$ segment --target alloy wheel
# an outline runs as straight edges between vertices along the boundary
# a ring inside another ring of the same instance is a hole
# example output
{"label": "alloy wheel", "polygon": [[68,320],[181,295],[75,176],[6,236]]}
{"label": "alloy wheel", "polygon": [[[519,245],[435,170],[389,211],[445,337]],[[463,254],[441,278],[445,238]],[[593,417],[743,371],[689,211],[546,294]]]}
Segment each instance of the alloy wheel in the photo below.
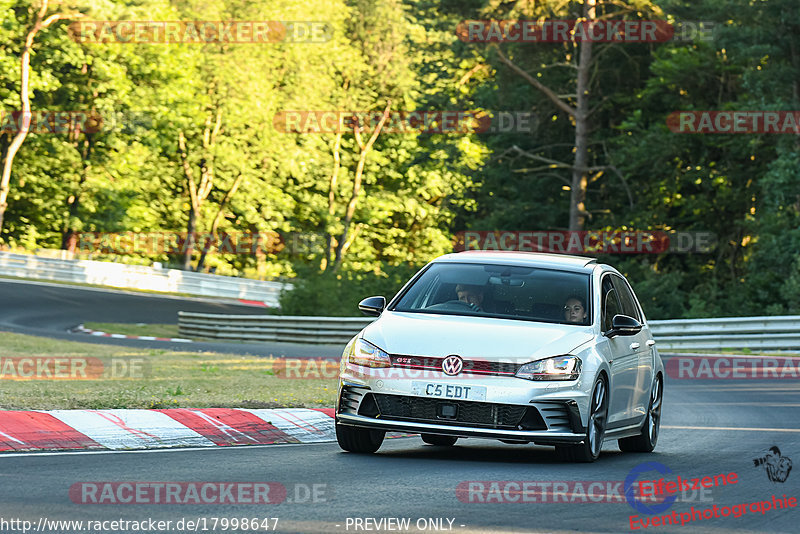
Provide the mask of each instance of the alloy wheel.
{"label": "alloy wheel", "polygon": [[661,410],[661,406],[663,398],[663,386],[660,378],[657,378],[652,389],[650,407],[648,420],[650,437],[652,443],[656,443],[660,426]]}
{"label": "alloy wheel", "polygon": [[597,382],[592,398],[591,413],[589,422],[588,437],[590,450],[593,456],[599,455],[602,446],[608,412],[607,389],[605,382],[602,379]]}

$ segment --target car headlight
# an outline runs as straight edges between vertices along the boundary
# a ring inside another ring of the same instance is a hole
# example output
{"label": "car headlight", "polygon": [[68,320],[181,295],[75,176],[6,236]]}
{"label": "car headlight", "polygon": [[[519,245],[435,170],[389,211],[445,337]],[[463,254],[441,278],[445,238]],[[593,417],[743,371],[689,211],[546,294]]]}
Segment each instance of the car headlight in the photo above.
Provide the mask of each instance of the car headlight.
{"label": "car headlight", "polygon": [[389,355],[384,351],[372,344],[362,339],[357,339],[354,344],[349,356],[349,362],[361,366],[374,368],[391,367],[391,361]]}
{"label": "car headlight", "polygon": [[578,357],[571,355],[563,355],[527,363],[521,366],[514,376],[531,380],[574,380],[578,378],[581,368],[581,361]]}

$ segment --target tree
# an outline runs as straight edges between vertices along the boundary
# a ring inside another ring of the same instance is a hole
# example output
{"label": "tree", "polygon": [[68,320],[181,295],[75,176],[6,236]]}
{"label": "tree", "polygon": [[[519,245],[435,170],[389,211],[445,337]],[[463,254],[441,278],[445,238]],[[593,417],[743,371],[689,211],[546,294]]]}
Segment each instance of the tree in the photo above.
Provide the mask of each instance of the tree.
{"label": "tree", "polygon": [[[342,233],[334,240],[332,235],[328,235],[328,252],[323,260],[323,270],[332,263],[334,272],[340,269],[344,254],[359,231],[354,232],[352,238],[348,241],[348,235],[351,226],[362,185],[362,181],[366,159],[382,130],[389,116],[392,101],[388,101],[382,115],[367,141],[363,140],[360,124],[354,124],[354,136],[359,149],[359,156],[354,175],[352,189],[342,221]],[[329,185],[329,215],[333,216],[335,212],[335,194],[340,163],[341,133],[337,132],[334,147],[334,167]],[[331,254],[335,244],[335,253]]]}
{"label": "tree", "polygon": [[26,33],[20,56],[20,87],[19,94],[21,106],[19,129],[4,153],[2,174],[0,178],[0,232],[2,229],[6,210],[8,206],[7,202],[10,186],[11,172],[15,156],[27,137],[31,122],[30,85],[29,81],[30,71],[30,59],[36,34],[59,21],[75,19],[83,15],[77,12],[54,13],[48,15],[49,9],[49,0],[43,0],[41,5],[37,12],[32,26]]}
{"label": "tree", "polygon": [[[615,167],[595,162],[603,157],[592,152],[592,118],[602,107],[603,101],[592,103],[597,90],[596,86],[598,54],[594,51],[597,47],[591,38],[593,25],[604,20],[618,20],[632,12],[641,12],[659,13],[659,9],[646,0],[632,2],[621,7],[618,3],[593,0],[582,0],[578,2],[545,2],[534,5],[533,9],[511,10],[510,15],[537,17],[545,15],[557,19],[578,15],[575,29],[574,42],[564,46],[562,55],[549,65],[543,64],[539,73],[532,75],[504,52],[497,44],[492,47],[500,61],[539,92],[559,111],[566,114],[575,129],[571,148],[572,162],[567,163],[543,156],[536,150],[530,151],[514,147],[515,154],[545,165],[541,169],[567,169],[571,176],[567,186],[570,192],[568,227],[570,231],[582,231],[591,214],[586,205],[588,186],[610,171],[620,179],[627,189],[626,181]],[[568,77],[575,90],[564,95],[538,79],[547,68],[565,68],[573,74]],[[535,61],[543,61],[544,57],[536,57]],[[621,45],[602,45],[608,47]]]}

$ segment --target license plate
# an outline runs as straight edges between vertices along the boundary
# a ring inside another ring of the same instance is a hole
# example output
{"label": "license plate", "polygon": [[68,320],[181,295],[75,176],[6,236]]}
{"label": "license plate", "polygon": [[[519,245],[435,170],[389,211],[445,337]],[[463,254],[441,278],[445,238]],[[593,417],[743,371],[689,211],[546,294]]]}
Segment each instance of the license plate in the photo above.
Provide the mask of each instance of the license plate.
{"label": "license plate", "polygon": [[453,384],[422,382],[413,381],[412,388],[415,394],[431,397],[466,400],[483,401],[486,397],[486,387],[465,385],[461,384]]}

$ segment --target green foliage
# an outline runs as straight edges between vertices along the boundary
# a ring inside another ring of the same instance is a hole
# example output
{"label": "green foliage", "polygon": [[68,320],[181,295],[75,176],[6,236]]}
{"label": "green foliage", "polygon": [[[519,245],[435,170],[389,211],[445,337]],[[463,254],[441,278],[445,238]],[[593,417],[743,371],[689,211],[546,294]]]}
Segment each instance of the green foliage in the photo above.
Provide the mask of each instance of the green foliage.
{"label": "green foliage", "polygon": [[352,316],[361,316],[357,306],[360,301],[369,296],[385,296],[388,302],[417,270],[410,266],[402,265],[400,266],[385,266],[380,274],[349,272],[338,275],[332,272],[320,273],[311,270],[299,272],[293,290],[282,292],[280,302],[280,313],[287,315]]}
{"label": "green foliage", "polygon": [[[332,40],[322,43],[95,44],[75,42],[66,31],[70,21],[60,21],[36,35],[31,62],[31,97],[34,111],[94,111],[104,118],[101,130],[74,135],[30,133],[16,157],[1,244],[21,249],[60,248],[67,232],[183,232],[187,225],[190,194],[177,144],[180,131],[187,138],[187,160],[198,182],[203,168],[213,168],[213,184],[198,214],[198,231],[207,233],[218,214],[220,232],[342,234],[360,152],[352,131],[341,136],[340,167],[331,214],[327,200],[334,166],[334,134],[286,134],[272,125],[277,112],[291,110],[381,111],[390,100],[393,110],[501,110],[534,112],[539,120],[534,132],[454,135],[382,133],[368,154],[341,270],[321,273],[325,251],[321,246],[304,252],[271,250],[258,257],[218,254],[207,257],[204,267],[226,275],[293,279],[296,290],[283,296],[283,314],[357,315],[356,302],[373,294],[393,295],[412,273],[432,258],[450,251],[453,233],[465,230],[559,230],[568,225],[570,169],[526,159],[523,152],[569,163],[574,145],[573,121],[501,61],[492,45],[460,42],[454,28],[464,19],[543,18],[562,19],[579,17],[580,1],[509,2],[494,0],[277,0],[266,4],[233,0],[121,0],[50,6],[53,11],[80,11],[87,20],[321,20],[330,25]],[[588,185],[588,228],[715,232],[719,245],[709,253],[602,257],[630,276],[649,318],[800,313],[800,153],[795,136],[674,134],[665,126],[668,113],[681,110],[799,110],[800,7],[795,0],[766,0],[744,4],[730,0],[598,0],[598,12],[604,17],[717,21],[714,40],[642,44],[595,44],[591,84],[593,113],[589,155],[590,166],[614,166]],[[19,54],[39,4],[33,0],[0,0],[0,111],[19,110]],[[575,94],[575,48],[568,44],[502,44],[500,50],[560,96]],[[100,259],[179,266],[180,257],[155,254]],[[219,115],[221,128],[213,144],[204,141],[204,134]],[[0,153],[5,153],[12,134],[0,131]],[[222,201],[238,178],[242,185],[223,207]]]}

